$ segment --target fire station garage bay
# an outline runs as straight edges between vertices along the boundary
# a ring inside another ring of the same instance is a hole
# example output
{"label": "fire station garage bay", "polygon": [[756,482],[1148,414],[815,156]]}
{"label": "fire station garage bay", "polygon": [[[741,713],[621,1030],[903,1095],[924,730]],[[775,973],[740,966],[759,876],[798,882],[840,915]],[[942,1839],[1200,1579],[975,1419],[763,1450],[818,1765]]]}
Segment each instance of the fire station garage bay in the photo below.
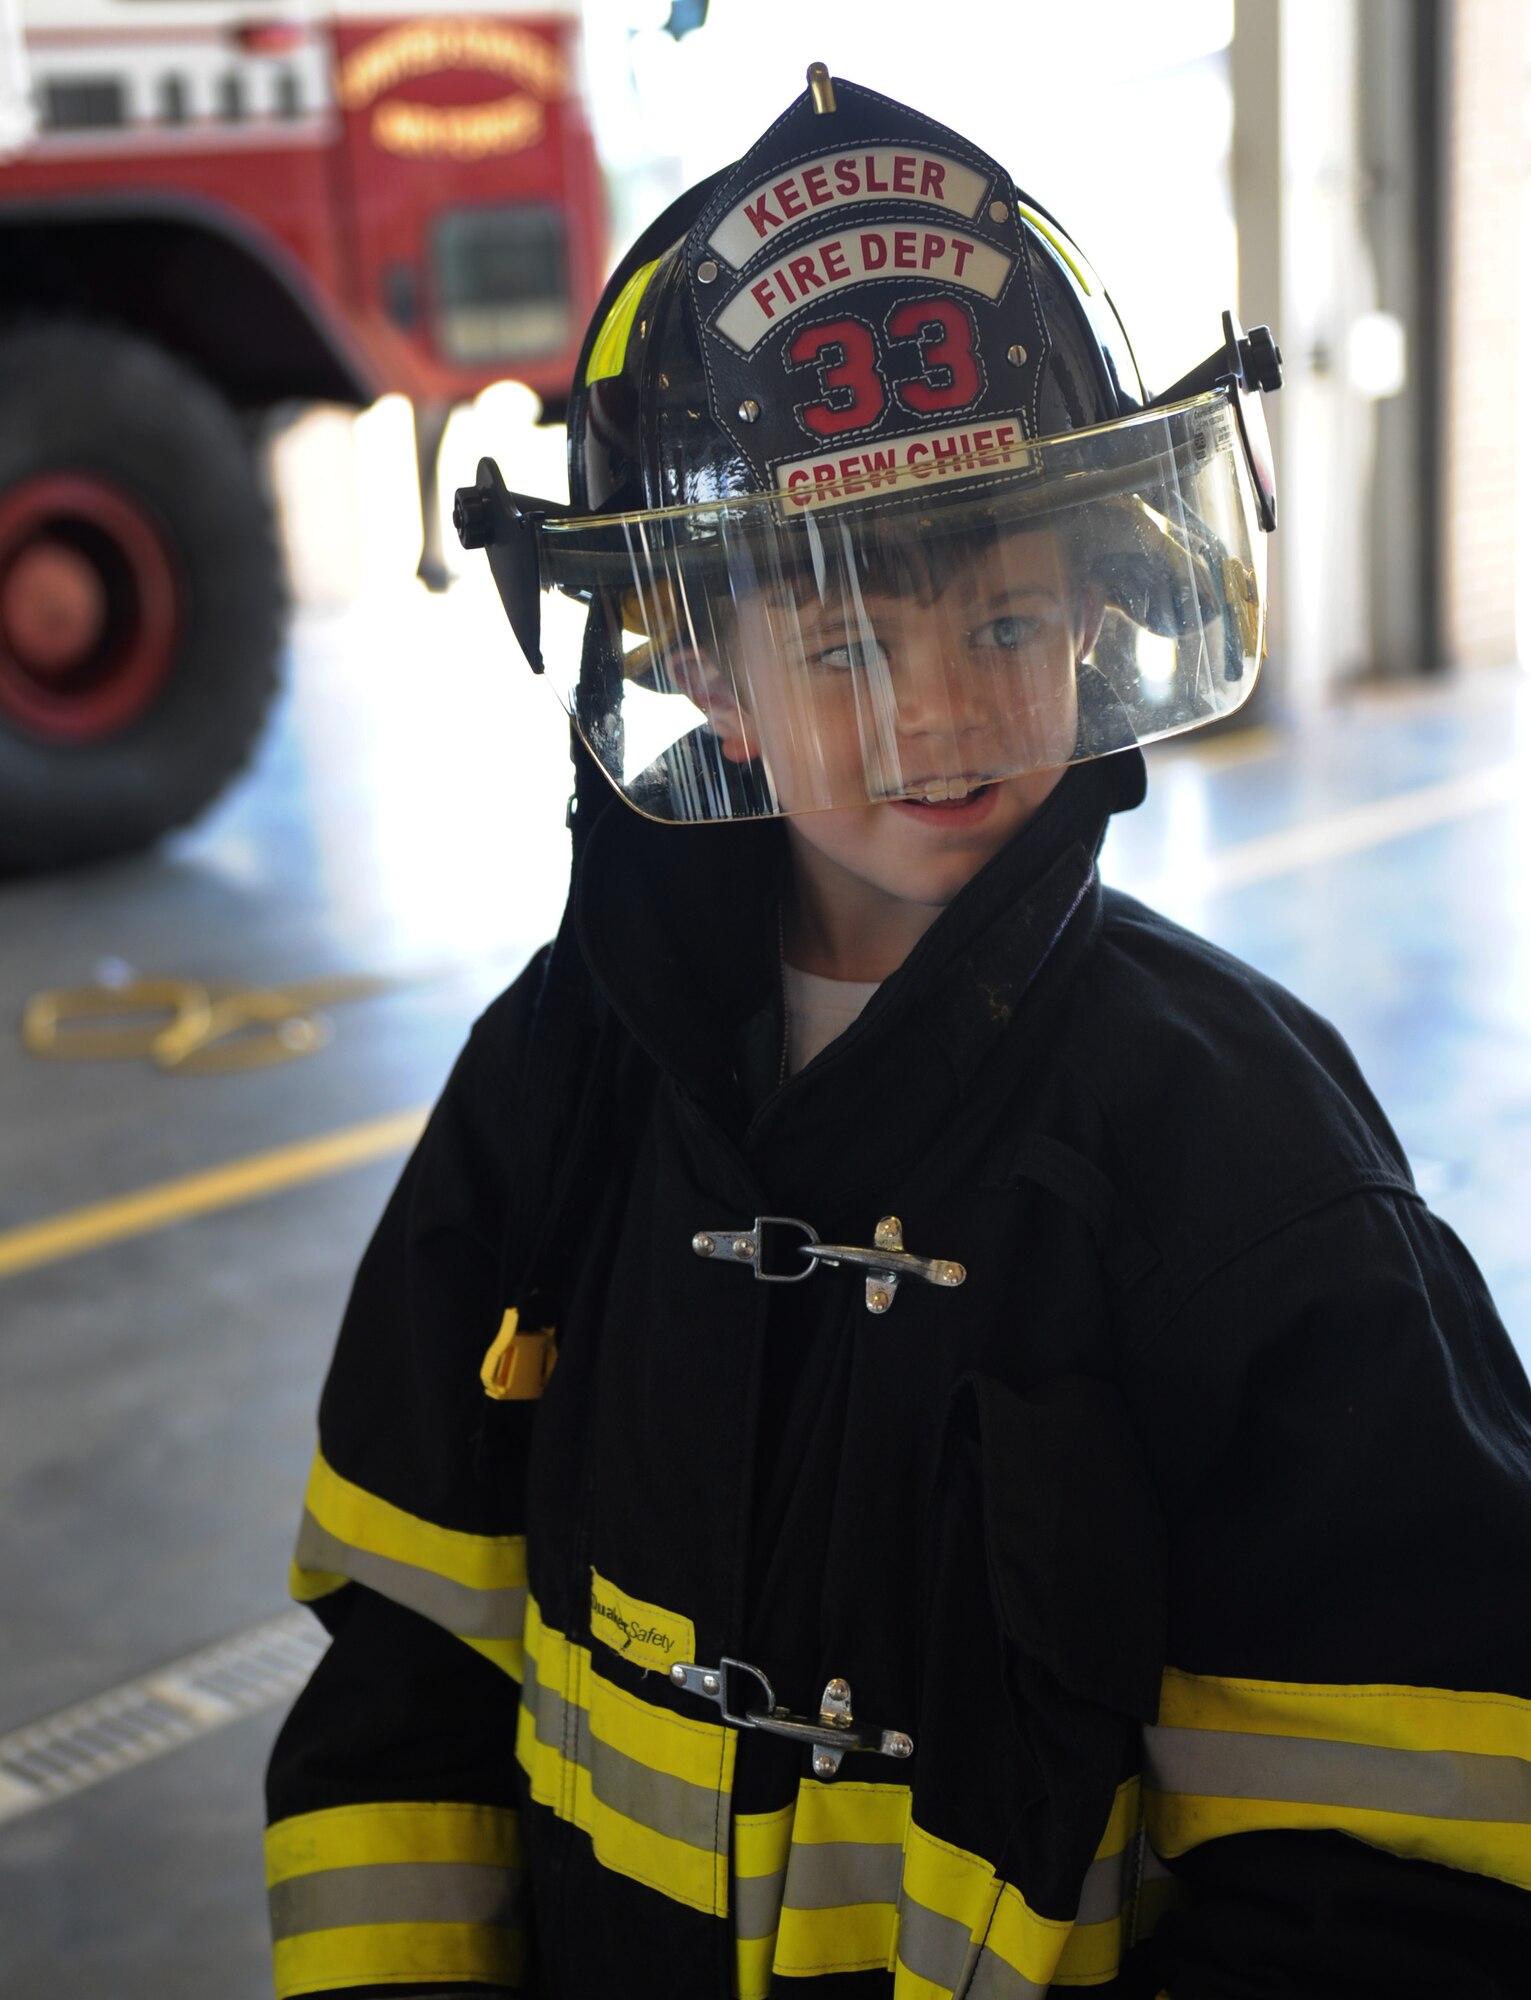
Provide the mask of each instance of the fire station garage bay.
{"label": "fire station garage bay", "polygon": [[567,715],[518,653],[485,562],[451,532],[452,495],[492,453],[514,491],[566,496],[562,418],[583,330],[617,257],[667,201],[725,162],[800,92],[809,61],[943,118],[1004,164],[1039,207],[1065,216],[1122,313],[1150,394],[1176,383],[1219,343],[1225,309],[1280,342],[1285,383],[1263,397],[1279,487],[1266,662],[1252,698],[1223,724],[1150,747],[1148,801],[1111,827],[1101,872],[1292,988],[1339,1028],[1388,1111],[1422,1192],[1473,1250],[1523,1358],[1531,1352],[1531,463],[1530,0],[1075,0],[1069,8],[596,0],[470,12],[392,0],[0,0],[0,1992],[19,2000],[254,2000],[272,1990],[261,1854],[261,1773],[281,1717],[326,1640],[287,1588],[321,1385],[357,1258],[474,1018],[557,927],[569,875]]}

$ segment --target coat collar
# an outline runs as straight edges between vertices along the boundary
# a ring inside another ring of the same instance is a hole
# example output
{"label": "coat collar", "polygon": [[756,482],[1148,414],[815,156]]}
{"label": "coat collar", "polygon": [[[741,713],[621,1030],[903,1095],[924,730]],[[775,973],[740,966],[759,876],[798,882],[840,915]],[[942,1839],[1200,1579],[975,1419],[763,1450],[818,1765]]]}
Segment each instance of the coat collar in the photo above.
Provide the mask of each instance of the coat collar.
{"label": "coat collar", "polygon": [[1042,968],[1072,959],[1092,935],[1100,896],[1094,863],[1112,812],[1137,805],[1145,788],[1142,755],[1135,749],[1072,767],[1038,812],[956,897],[852,1027],[802,1075],[789,1081],[748,1119],[739,1073],[745,1023],[778,999],[777,908],[786,848],[775,822],[740,822],[712,827],[669,827],[615,809],[602,813],[577,870],[572,905],[579,943],[601,993],[642,1048],[710,1112],[742,1139],[776,1200],[799,1188],[806,1199],[823,1172],[838,1190],[887,1176],[923,1148],[1020,1016]]}

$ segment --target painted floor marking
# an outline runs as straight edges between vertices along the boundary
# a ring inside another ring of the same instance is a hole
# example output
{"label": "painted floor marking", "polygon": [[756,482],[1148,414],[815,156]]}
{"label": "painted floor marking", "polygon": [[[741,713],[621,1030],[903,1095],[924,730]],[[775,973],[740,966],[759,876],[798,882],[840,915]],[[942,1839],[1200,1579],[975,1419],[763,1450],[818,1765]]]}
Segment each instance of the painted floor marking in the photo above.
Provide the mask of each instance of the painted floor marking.
{"label": "painted floor marking", "polygon": [[267,1620],[228,1639],[0,1737],[0,1822],[52,1804],[240,1719],[290,1698],[304,1685],[329,1641],[311,1613],[296,1609]]}
{"label": "painted floor marking", "polygon": [[1134,887],[1132,892],[1146,902],[1181,900],[1187,895],[1243,888],[1374,847],[1502,805],[1526,790],[1525,766],[1513,762],[1385,797],[1200,856]]}
{"label": "painted floor marking", "polygon": [[417,1108],[353,1125],[319,1137],[263,1152],[222,1166],[159,1183],[132,1194],[97,1202],[0,1234],[0,1278],[180,1222],[189,1217],[215,1212],[407,1151],[420,1135],[427,1109]]}

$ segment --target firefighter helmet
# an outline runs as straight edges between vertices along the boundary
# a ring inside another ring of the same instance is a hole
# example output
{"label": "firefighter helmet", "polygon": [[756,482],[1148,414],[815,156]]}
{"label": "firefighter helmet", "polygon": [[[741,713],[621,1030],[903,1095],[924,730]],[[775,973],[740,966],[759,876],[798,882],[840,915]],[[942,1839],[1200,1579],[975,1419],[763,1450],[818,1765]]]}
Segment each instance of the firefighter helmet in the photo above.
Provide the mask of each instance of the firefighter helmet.
{"label": "firefighter helmet", "polygon": [[955,131],[813,66],[809,88],[736,164],[692,190],[649,227],[612,278],[587,336],[570,407],[570,508],[506,493],[492,460],[459,496],[458,529],[469,546],[486,546],[513,629],[535,671],[547,671],[592,756],[631,805],[660,820],[704,820],[790,813],[904,797],[943,797],[1186,730],[1230,712],[1248,696],[1263,648],[1264,549],[1275,506],[1258,391],[1280,385],[1279,356],[1264,328],[1247,336],[1226,313],[1222,347],[1154,403],[1146,401],[1125,334],[1099,279],[1063,229]]}

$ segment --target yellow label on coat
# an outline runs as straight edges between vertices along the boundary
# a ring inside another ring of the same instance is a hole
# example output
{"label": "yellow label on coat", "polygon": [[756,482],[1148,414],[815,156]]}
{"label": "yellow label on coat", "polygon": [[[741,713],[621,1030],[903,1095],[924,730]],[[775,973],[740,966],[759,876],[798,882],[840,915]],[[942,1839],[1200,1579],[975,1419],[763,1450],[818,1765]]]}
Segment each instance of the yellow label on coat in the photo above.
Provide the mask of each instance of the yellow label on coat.
{"label": "yellow label on coat", "polygon": [[693,1663],[697,1654],[693,1621],[623,1592],[592,1570],[591,1609],[591,1634],[618,1653],[647,1669],[667,1670],[677,1662]]}

